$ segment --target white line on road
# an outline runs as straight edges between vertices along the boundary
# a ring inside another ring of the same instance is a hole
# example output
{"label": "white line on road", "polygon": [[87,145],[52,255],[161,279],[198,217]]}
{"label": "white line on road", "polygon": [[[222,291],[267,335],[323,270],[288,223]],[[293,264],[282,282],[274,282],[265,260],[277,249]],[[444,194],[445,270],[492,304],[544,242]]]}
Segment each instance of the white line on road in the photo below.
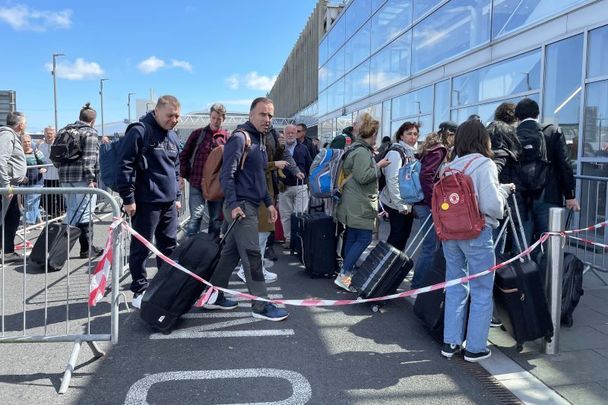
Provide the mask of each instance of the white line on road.
{"label": "white line on road", "polygon": [[[281,404],[288,405],[305,404],[311,399],[312,391],[310,384],[302,374],[290,370],[268,369],[233,369],[231,370],[182,371],[166,372],[149,375],[139,380],[129,388],[125,401],[125,405],[148,405],[147,398],[149,389],[155,384],[172,381],[193,380],[228,379],[245,378],[278,378],[286,380],[292,385],[292,394],[289,398],[275,402],[259,402],[256,404]],[[184,398],[174,398],[175,402],[179,402]]]}
{"label": "white line on road", "polygon": [[159,334],[154,334],[150,335],[150,339],[157,340],[177,339],[186,338],[190,339],[207,338],[243,337],[281,336],[291,336],[295,334],[293,329],[271,329],[267,330],[248,330],[226,331],[209,331],[203,332],[191,331],[185,332],[185,330],[177,330],[169,335]]}

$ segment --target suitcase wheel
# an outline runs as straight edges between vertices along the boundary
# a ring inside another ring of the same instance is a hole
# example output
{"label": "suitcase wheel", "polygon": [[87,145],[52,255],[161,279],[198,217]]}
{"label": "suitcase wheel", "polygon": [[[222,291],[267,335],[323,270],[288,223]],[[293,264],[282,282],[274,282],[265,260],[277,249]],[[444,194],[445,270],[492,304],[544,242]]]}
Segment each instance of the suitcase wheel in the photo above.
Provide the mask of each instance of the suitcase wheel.
{"label": "suitcase wheel", "polygon": [[501,325],[500,328],[502,331],[506,332],[507,330],[505,326],[503,325]]}
{"label": "suitcase wheel", "polygon": [[373,313],[377,313],[381,311],[379,310],[385,306],[385,304],[384,302],[380,302],[378,303],[372,304],[371,309]]}
{"label": "suitcase wheel", "polygon": [[518,344],[516,347],[516,349],[518,353],[522,352],[523,348],[523,345],[522,344]]}

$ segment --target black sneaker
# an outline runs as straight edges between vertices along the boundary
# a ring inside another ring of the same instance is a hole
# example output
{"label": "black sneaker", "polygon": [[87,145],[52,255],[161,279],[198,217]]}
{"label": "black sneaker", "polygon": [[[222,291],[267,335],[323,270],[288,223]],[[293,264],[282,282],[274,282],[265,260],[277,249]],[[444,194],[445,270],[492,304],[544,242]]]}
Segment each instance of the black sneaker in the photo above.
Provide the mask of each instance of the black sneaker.
{"label": "black sneaker", "polygon": [[[91,258],[95,258],[99,256],[103,253],[103,249],[100,248],[95,246],[92,246],[91,249]],[[87,250],[85,251],[81,251],[80,254],[80,258],[88,258],[89,256],[89,251]]]}
{"label": "black sneaker", "polygon": [[252,310],[252,317],[272,321],[282,321],[288,317],[288,312],[284,309],[279,308],[271,303],[266,303],[261,311]]}
{"label": "black sneaker", "polygon": [[466,350],[465,349],[464,359],[469,362],[477,362],[484,359],[488,358],[491,356],[491,352],[488,348],[484,351],[479,353],[472,353]]}
{"label": "black sneaker", "polygon": [[461,351],[461,347],[460,345],[444,343],[442,347],[441,353],[444,357],[448,358],[452,358],[455,354],[457,354]]}
{"label": "black sneaker", "polygon": [[501,327],[502,325],[502,323],[498,318],[492,317],[490,324],[490,327],[496,328],[497,327]]}
{"label": "black sneaker", "polygon": [[277,261],[278,259],[273,247],[271,246],[267,246],[265,252],[264,257],[272,261]]}
{"label": "black sneaker", "polygon": [[223,294],[219,294],[216,300],[212,303],[208,302],[202,306],[204,309],[215,310],[217,309],[222,310],[232,310],[238,308],[238,302],[233,300],[227,299]]}

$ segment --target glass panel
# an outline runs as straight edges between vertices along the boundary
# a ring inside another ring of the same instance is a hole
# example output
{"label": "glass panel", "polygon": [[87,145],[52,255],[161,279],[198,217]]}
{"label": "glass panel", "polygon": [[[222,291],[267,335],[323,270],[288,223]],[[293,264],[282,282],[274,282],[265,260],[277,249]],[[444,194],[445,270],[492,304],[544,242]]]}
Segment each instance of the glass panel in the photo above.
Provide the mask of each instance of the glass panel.
{"label": "glass panel", "polygon": [[328,56],[330,56],[337,50],[342,46],[345,41],[345,18],[339,18],[338,22],[335,22],[329,33],[327,37],[328,41]]}
{"label": "glass panel", "polygon": [[490,0],[453,0],[443,6],[427,18],[414,27],[413,41],[412,72],[414,73],[424,69],[486,42],[490,40]]}
{"label": "glass panel", "polygon": [[319,125],[319,138],[322,143],[322,144],[326,142],[330,142],[333,137],[333,120],[325,120],[327,121],[320,122]]}
{"label": "glass panel", "polygon": [[[451,119],[452,120],[459,124],[467,120],[471,115],[476,114],[480,116],[483,123],[486,124],[490,123],[493,119],[495,110],[502,102],[511,102],[515,104],[521,100],[519,96],[518,98],[508,99],[493,102],[484,104],[467,107],[455,110],[452,110]],[[535,92],[535,94],[525,96],[538,102],[539,94]]]}
{"label": "glass panel", "polygon": [[429,10],[442,1],[443,0],[416,0],[414,2],[413,19],[414,21],[420,17]]}
{"label": "glass panel", "polygon": [[371,47],[372,53],[394,38],[411,24],[411,17],[412,11],[411,0],[389,0],[382,8],[372,19]]}
{"label": "glass panel", "polygon": [[324,66],[320,68],[319,67],[318,76],[318,91],[319,93],[326,88],[328,84],[329,72],[329,66]]}
{"label": "glass panel", "polygon": [[543,1],[535,0],[494,0],[493,19],[492,27],[493,39],[522,27],[544,19],[561,11],[575,4],[583,2],[585,0],[547,0]]}
{"label": "glass panel", "polygon": [[326,36],[321,42],[319,45],[319,66],[321,66],[327,61],[328,57],[328,39]]}
{"label": "glass panel", "polygon": [[385,0],[372,0],[371,3],[372,10],[372,14],[387,1]]}
{"label": "glass panel", "polygon": [[381,132],[382,136],[391,136],[391,124],[390,126],[391,118],[391,100],[387,100],[382,103],[382,119]]}
{"label": "glass panel", "polygon": [[328,88],[328,92],[327,108],[329,112],[336,110],[344,106],[344,79],[340,79],[334,84]]}
{"label": "glass panel", "polygon": [[606,51],[608,48],[608,25],[589,32],[588,66],[587,77],[590,78],[608,74],[608,52]]}
{"label": "glass panel", "polygon": [[583,156],[588,157],[595,156],[608,157],[608,97],[605,96],[608,94],[608,80],[599,82],[588,84],[586,88],[586,96],[584,114],[583,139]]}
{"label": "glass panel", "polygon": [[372,57],[371,61],[370,86],[370,92],[377,91],[406,78],[410,73],[411,31],[408,31],[380,52]]}
{"label": "glass panel", "polygon": [[452,106],[462,106],[477,103],[486,100],[539,89],[540,85],[540,77],[541,55],[540,50],[538,50],[479,69],[453,79]]}
{"label": "glass panel", "polygon": [[369,18],[371,10],[371,0],[352,0],[343,17],[345,19],[346,33],[346,38],[349,38],[361,25],[364,22]]}
{"label": "glass panel", "polygon": [[546,49],[544,94],[542,115],[543,122],[557,124],[561,126],[568,142],[578,137],[581,95],[582,88],[581,84],[583,49],[583,38],[582,34],[549,45]]}
{"label": "glass panel", "polygon": [[327,113],[328,112],[327,105],[327,95],[328,91],[323,91],[325,92],[320,92],[318,98],[318,108],[319,116],[321,116]]}
{"label": "glass panel", "polygon": [[344,48],[344,54],[345,72],[350,70],[364,60],[370,56],[370,31],[371,23],[367,22],[351,39],[349,39]]}
{"label": "glass panel", "polygon": [[393,99],[392,110],[392,117],[395,118],[420,116],[420,115],[432,113],[433,103],[433,86],[428,86]]}
{"label": "glass panel", "polygon": [[352,71],[352,72],[345,76],[345,98],[344,103],[348,104],[356,100],[360,99],[369,95],[369,77],[370,79],[369,70],[370,62],[368,60]]}
{"label": "glass panel", "polygon": [[324,83],[327,87],[344,75],[344,48],[342,48],[330,59],[324,67],[326,70],[323,71],[324,76],[325,74]]}
{"label": "glass panel", "polygon": [[440,123],[449,120],[450,116],[450,83],[448,79],[443,81],[435,84],[434,107],[434,123],[433,128],[438,129]]}

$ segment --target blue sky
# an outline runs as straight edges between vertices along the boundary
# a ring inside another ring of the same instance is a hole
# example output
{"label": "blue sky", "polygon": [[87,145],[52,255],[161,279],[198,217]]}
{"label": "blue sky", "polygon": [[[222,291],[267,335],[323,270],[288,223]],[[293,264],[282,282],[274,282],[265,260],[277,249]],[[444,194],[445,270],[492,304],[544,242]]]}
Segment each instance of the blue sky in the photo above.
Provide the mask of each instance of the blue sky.
{"label": "blue sky", "polygon": [[57,58],[58,118],[60,128],[76,119],[81,105],[90,100],[99,113],[99,78],[109,78],[104,84],[104,119],[106,123],[127,118],[127,94],[132,91],[132,115],[136,114],[134,99],[148,97],[151,88],[156,95],[173,94],[182,102],[182,113],[206,109],[215,101],[224,102],[229,111],[247,111],[249,102],[255,97],[266,94],[283,65],[315,6],[317,0],[241,0],[105,1],[0,1],[0,36],[3,47],[3,60],[0,64],[0,90],[16,90],[18,110],[25,112],[28,118],[28,132],[38,132],[54,122],[52,77],[50,70],[53,52],[66,54]]}

